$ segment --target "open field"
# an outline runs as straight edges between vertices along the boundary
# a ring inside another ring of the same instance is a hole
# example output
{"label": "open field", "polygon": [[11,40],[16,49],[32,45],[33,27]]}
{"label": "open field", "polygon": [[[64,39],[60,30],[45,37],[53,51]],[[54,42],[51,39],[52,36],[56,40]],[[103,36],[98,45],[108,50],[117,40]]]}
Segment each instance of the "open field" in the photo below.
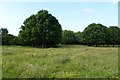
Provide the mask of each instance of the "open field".
{"label": "open field", "polygon": [[3,53],[2,58],[3,70],[2,74],[3,78],[54,78],[52,77],[59,78],[108,78],[112,77],[113,78],[117,78],[118,76],[118,48],[110,47],[92,47],[77,45],[73,45],[75,46],[63,46],[59,48],[47,48],[41,49],[43,48],[22,47],[18,46],[3,46]]}

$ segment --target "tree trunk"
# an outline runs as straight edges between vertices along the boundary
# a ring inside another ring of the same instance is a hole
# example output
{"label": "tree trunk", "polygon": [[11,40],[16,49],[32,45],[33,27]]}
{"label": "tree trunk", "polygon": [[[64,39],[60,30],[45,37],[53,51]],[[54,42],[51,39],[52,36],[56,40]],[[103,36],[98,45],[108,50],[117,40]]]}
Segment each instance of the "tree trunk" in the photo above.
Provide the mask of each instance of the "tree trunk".
{"label": "tree trunk", "polygon": [[114,48],[114,43],[113,46]]}
{"label": "tree trunk", "polygon": [[44,43],[42,43],[42,48],[44,48]]}
{"label": "tree trunk", "polygon": [[97,48],[97,43],[96,46]]}

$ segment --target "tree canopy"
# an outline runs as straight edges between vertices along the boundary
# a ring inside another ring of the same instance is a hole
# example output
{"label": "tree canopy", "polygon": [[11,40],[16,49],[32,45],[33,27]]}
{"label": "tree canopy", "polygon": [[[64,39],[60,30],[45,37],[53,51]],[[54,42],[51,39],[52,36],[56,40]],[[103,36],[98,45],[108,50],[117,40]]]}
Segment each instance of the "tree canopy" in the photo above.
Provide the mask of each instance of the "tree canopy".
{"label": "tree canopy", "polygon": [[[0,31],[0,44],[5,45],[18,45],[19,44],[20,46],[20,42],[18,37],[11,34],[8,34],[8,32],[9,32],[7,28],[1,28]],[[1,42],[2,42],[2,43],[1,44]]]}
{"label": "tree canopy", "polygon": [[47,10],[41,10],[36,14],[34,14],[30,16],[30,17],[26,19],[21,27],[21,29],[19,33],[19,36],[22,41],[23,44],[25,45],[36,46],[47,47],[54,46],[60,42],[61,41],[62,33],[62,28],[57,19],[49,13],[48,12]]}
{"label": "tree canopy", "polygon": [[84,42],[88,44],[89,45],[96,45],[97,46],[99,44],[103,44],[104,45],[105,44],[105,40],[106,36],[107,27],[101,24],[91,23],[93,24],[88,25],[88,28],[87,26],[83,32],[83,38]]}
{"label": "tree canopy", "polygon": [[79,44],[92,46],[105,45],[109,46],[110,45],[116,45],[120,44],[120,28],[116,26],[111,26],[107,27],[102,24],[98,23],[99,24],[94,23],[90,24],[81,32],[80,31],[76,32],[69,30],[62,30],[62,28],[60,24],[56,18],[46,10],[41,10],[36,13],[38,14],[32,14],[31,16],[24,20],[23,25],[21,25],[18,37],[11,34],[8,34],[9,30],[8,32],[7,28],[1,28],[0,31],[0,46],[2,41],[3,46],[4,45],[20,45],[25,46],[48,47],[54,47],[58,44]]}
{"label": "tree canopy", "polygon": [[75,42],[75,35],[73,31],[68,30],[64,30],[62,33],[62,42],[60,43],[67,44],[74,44]]}
{"label": "tree canopy", "polygon": [[64,44],[81,44],[82,42],[82,34],[79,30],[79,32],[75,32],[68,30],[63,30],[62,35],[62,39],[61,43]]}
{"label": "tree canopy", "polygon": [[0,30],[0,34],[5,35],[3,34],[8,34],[8,29],[6,28],[1,28]]}
{"label": "tree canopy", "polygon": [[119,44],[120,44],[120,28],[119,28],[116,26],[110,26],[108,29],[108,40],[107,40],[109,44],[114,45],[112,46]]}

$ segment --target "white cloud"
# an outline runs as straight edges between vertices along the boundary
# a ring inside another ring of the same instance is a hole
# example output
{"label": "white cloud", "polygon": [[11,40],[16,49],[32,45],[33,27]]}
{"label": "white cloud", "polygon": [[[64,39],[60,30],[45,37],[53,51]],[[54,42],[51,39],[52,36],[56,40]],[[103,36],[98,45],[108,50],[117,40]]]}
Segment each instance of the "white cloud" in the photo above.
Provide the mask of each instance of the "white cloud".
{"label": "white cloud", "polygon": [[83,9],[84,12],[88,13],[92,14],[90,13],[95,13],[90,9]]}

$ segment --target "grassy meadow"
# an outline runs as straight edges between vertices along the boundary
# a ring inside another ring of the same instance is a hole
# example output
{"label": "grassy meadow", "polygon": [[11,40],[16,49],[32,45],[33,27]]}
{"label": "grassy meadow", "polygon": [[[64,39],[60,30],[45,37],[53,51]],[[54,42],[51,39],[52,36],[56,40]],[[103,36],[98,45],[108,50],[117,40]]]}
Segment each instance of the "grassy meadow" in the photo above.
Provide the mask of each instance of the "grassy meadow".
{"label": "grassy meadow", "polygon": [[58,48],[43,48],[45,49],[39,48],[26,47],[18,46],[3,46],[2,49],[3,49],[2,56],[2,66],[3,64],[2,71],[2,77],[5,78],[117,78],[118,76],[118,48],[112,47],[91,47],[79,45],[70,45],[68,46],[62,46]]}

